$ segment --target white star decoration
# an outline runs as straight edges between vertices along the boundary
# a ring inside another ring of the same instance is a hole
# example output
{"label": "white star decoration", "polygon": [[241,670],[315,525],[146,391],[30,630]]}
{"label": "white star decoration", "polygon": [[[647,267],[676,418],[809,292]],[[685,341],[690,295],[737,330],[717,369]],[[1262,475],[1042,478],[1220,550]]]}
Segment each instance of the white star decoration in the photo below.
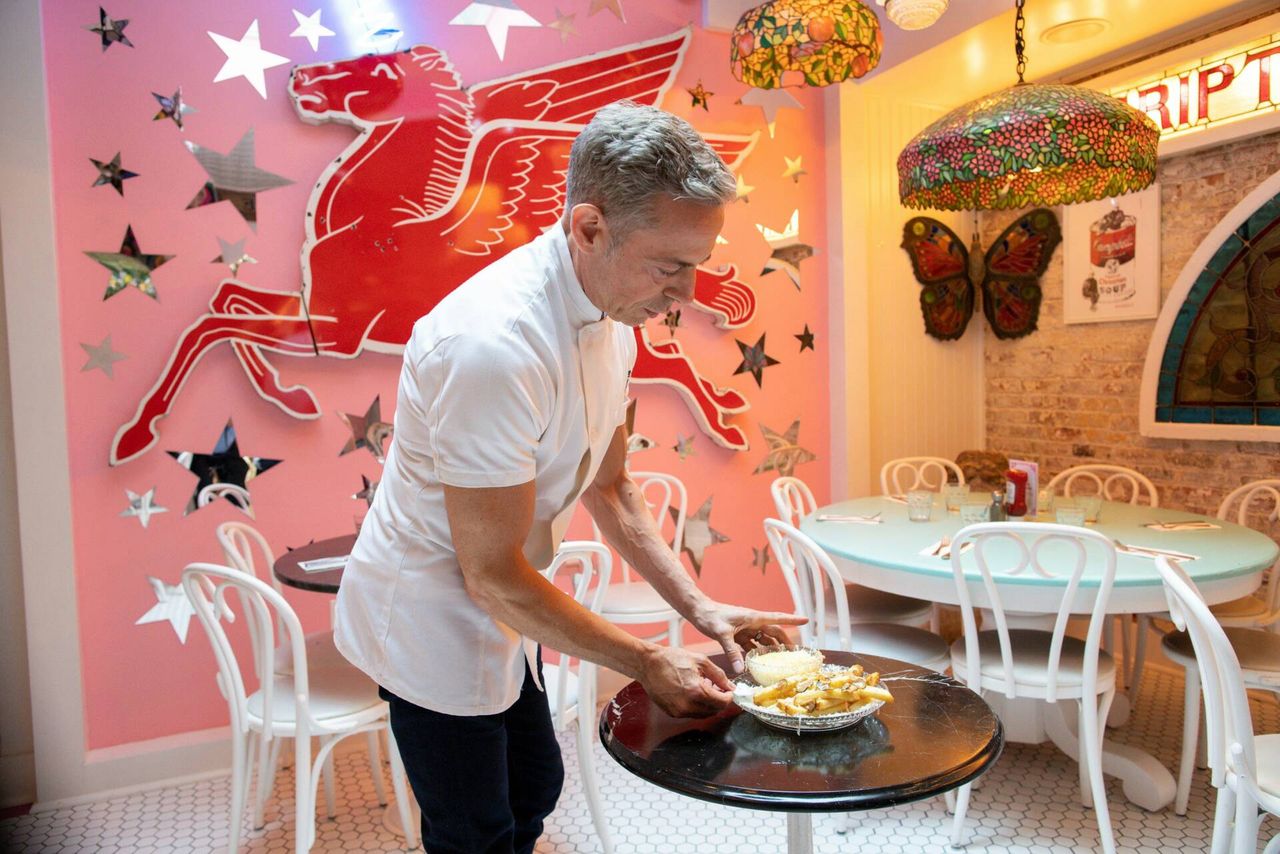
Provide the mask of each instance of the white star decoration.
{"label": "white star decoration", "polygon": [[784,108],[803,109],[803,105],[791,94],[782,89],[765,90],[753,88],[739,99],[737,103],[747,106],[755,106],[761,108],[764,113],[768,128],[770,137],[774,138],[777,114],[779,110]]}
{"label": "white star decoration", "polygon": [[207,30],[207,33],[227,57],[214,80],[215,83],[243,76],[265,100],[267,96],[264,70],[288,63],[288,58],[261,49],[258,19],[254,20],[239,41]]}
{"label": "white star decoration", "polygon": [[168,620],[180,642],[185,644],[191,617],[195,615],[193,606],[180,585],[176,586],[168,585],[154,577],[148,576],[147,580],[152,585],[157,601],[145,614],[136,621],[134,625],[140,625]]}
{"label": "white star decoration", "polygon": [[318,51],[320,37],[330,37],[336,35],[333,31],[322,25],[320,21],[322,10],[318,9],[309,16],[303,14],[295,9],[291,12],[299,25],[289,36],[306,38],[313,51]]}
{"label": "white star decoration", "polygon": [[483,0],[483,2],[471,2],[448,23],[452,25],[463,26],[480,26],[484,27],[500,60],[504,58],[508,30],[513,27],[542,27],[539,22],[516,5],[515,0]]}
{"label": "white star decoration", "polygon": [[80,370],[83,372],[98,369],[113,379],[113,366],[115,362],[127,358],[124,354],[113,350],[111,343],[111,336],[109,333],[98,346],[82,342],[79,344],[89,357]]}
{"label": "white star decoration", "polygon": [[[728,537],[710,527],[709,518],[712,506],[713,496],[709,496],[697,512],[687,517],[680,551],[686,554],[697,575],[700,576],[706,549],[711,546],[730,541]],[[668,508],[674,521],[677,515],[677,508]]]}
{"label": "white star decoration", "polygon": [[120,513],[120,517],[137,517],[143,528],[148,528],[151,515],[167,512],[167,508],[154,504],[154,497],[157,488],[153,487],[146,492],[140,495],[130,490],[125,490],[129,501],[130,506]]}

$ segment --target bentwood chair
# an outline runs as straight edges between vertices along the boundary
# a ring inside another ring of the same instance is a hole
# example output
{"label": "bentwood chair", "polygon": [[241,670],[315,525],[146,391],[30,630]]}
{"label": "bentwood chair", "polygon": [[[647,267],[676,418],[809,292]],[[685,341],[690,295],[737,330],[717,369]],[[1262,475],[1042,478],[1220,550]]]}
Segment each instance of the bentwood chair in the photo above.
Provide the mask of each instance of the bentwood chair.
{"label": "bentwood chair", "polygon": [[[998,692],[1009,698],[1033,698],[1052,703],[1073,702],[1077,705],[1081,794],[1086,806],[1094,806],[1102,848],[1108,854],[1115,852],[1101,763],[1104,725],[1116,688],[1116,665],[1111,656],[1101,649],[1101,637],[1118,557],[1114,542],[1097,532],[1072,526],[1026,522],[996,522],[971,525],[960,530],[952,540],[951,558],[965,633],[951,647],[952,673],[977,693]],[[1018,581],[1033,577],[1061,579],[1063,594],[1052,629],[1010,628],[1004,600],[1007,594],[1013,600]],[[962,846],[963,827],[970,796],[970,785],[966,784],[957,793],[952,839],[955,846]],[[1089,620],[1084,641],[1066,634],[1072,613],[1088,613]],[[989,608],[993,627],[979,632],[973,607]],[[965,569],[976,566],[981,578],[980,594],[972,590]],[[1081,583],[1087,566],[1092,577],[1088,586]],[[1002,579],[1016,584],[1001,586]]]}
{"label": "bentwood chair", "polygon": [[[929,628],[937,631],[937,619],[934,604],[917,599],[877,590],[850,582],[843,582],[846,592],[849,620],[852,624],[883,623]],[[816,511],[816,500],[805,482],[793,476],[775,478],[771,485],[771,492],[779,519],[794,528],[798,528],[801,519]],[[834,596],[830,601],[830,607],[834,607]],[[828,621],[834,616],[828,613]]]}
{"label": "bentwood chair", "polygon": [[[551,710],[553,725],[558,730],[575,723],[579,769],[591,816],[604,854],[612,854],[613,849],[595,769],[593,747],[596,718],[597,665],[587,660],[578,660],[576,671],[572,668],[573,661],[566,655],[559,654],[555,664],[543,664],[543,683]],[[561,545],[552,563],[543,573],[555,585],[559,574],[572,573],[568,582],[561,582],[561,590],[568,586],[575,601],[598,613],[609,583],[612,567],[612,552],[601,543],[590,541],[565,541]]]}
{"label": "bentwood chair", "polygon": [[966,484],[963,472],[955,462],[946,458],[927,456],[914,456],[894,459],[887,462],[882,466],[880,473],[881,493],[887,495],[901,495],[913,490],[922,489],[938,490],[945,484],[953,481],[961,485]]}
{"label": "bentwood chair", "polygon": [[[1239,643],[1223,628],[1181,567],[1161,555],[1153,561],[1165,585],[1174,624],[1185,627],[1194,656],[1199,674],[1205,708],[1209,763],[1213,786],[1218,790],[1212,841],[1212,854],[1256,852],[1260,810],[1280,817],[1280,734],[1255,735],[1246,690],[1251,680],[1238,655]],[[1275,836],[1265,848],[1265,854],[1280,852],[1280,836]],[[1273,676],[1272,690],[1280,689],[1280,680]]]}
{"label": "bentwood chair", "polygon": [[[239,850],[242,817],[252,776],[251,756],[255,740],[261,746],[280,736],[294,738],[295,810],[295,851],[304,854],[314,845],[316,791],[321,771],[339,740],[355,734],[385,731],[391,747],[392,780],[400,818],[410,848],[416,846],[405,774],[390,726],[388,705],[379,698],[376,684],[354,668],[309,669],[304,634],[295,612],[282,595],[260,580],[231,567],[194,562],[182,572],[182,585],[211,644],[218,667],[217,681],[230,709],[232,760],[229,851]],[[229,592],[238,594],[241,616],[248,625],[254,665],[249,671],[239,662],[225,626],[236,618],[226,603]],[[289,646],[291,668],[286,672],[278,671],[273,643],[279,625]],[[266,751],[259,748],[257,767],[259,792],[269,787]],[[318,737],[320,748],[313,757],[311,737]],[[255,676],[259,684],[255,691],[248,687]]]}
{"label": "bentwood chair", "polygon": [[[620,558],[621,578],[612,580],[606,588],[600,610],[601,617],[618,625],[666,624],[666,629],[645,638],[656,642],[665,638],[671,647],[681,646],[682,616],[643,579],[633,579],[630,566]],[[668,542],[673,552],[678,556],[682,545],[687,509],[687,492],[683,483],[673,475],[655,472],[631,472],[630,477],[640,490],[661,531],[670,533]],[[601,540],[600,530],[593,524],[594,538]]]}

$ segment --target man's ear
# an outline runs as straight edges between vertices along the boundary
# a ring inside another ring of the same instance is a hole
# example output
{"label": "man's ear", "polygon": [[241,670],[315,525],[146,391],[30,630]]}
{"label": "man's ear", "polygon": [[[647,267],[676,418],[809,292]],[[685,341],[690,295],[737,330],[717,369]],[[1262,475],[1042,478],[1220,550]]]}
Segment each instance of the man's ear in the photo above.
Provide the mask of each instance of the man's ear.
{"label": "man's ear", "polygon": [[595,205],[584,203],[574,206],[570,212],[569,225],[570,236],[581,252],[592,253],[603,252],[608,245],[608,229],[602,213]]}

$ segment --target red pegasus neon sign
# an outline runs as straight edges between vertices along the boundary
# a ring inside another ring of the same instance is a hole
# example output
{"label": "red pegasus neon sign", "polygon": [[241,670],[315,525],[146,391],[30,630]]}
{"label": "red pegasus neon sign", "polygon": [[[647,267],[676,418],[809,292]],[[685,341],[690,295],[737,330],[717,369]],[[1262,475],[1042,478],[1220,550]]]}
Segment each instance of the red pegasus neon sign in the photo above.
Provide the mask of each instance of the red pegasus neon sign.
{"label": "red pegasus neon sign", "polygon": [[[140,404],[134,418],[117,432],[109,460],[114,465],[140,456],[157,442],[156,428],[201,357],[219,342],[228,341],[258,393],[297,419],[317,418],[321,410],[308,388],[284,385],[266,353],[354,358],[365,350],[401,353],[414,323],[455,287],[499,257],[558,222],[562,209],[568,154],[572,140],[597,109],[623,97],[656,105],[673,82],[689,40],[689,31],[464,89],[445,54],[430,47],[295,68],[289,89],[299,116],[311,123],[336,121],[357,127],[360,135],[329,165],[316,184],[307,209],[302,292],[266,290],[232,278],[221,281],[205,313],[184,331],[160,377]],[[704,430],[723,447],[746,449],[746,435],[726,417],[750,406],[735,390],[719,388],[701,376],[676,340],[654,343],[643,328],[637,330],[638,356],[631,380],[669,384],[679,391]],[[755,292],[730,267],[720,271],[698,268],[693,307],[710,314],[719,328],[736,328],[749,322],[755,311]],[[756,137],[708,136],[731,169],[751,150]]]}

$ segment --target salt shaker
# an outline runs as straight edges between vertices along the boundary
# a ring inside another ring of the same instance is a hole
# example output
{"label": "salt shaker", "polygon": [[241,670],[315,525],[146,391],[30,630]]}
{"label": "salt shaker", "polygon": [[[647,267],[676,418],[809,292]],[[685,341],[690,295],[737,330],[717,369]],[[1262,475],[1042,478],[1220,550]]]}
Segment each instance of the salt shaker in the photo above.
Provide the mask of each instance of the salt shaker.
{"label": "salt shaker", "polygon": [[991,493],[992,501],[989,511],[989,521],[1006,521],[1006,514],[1004,504],[1005,492],[1001,490],[996,490]]}

